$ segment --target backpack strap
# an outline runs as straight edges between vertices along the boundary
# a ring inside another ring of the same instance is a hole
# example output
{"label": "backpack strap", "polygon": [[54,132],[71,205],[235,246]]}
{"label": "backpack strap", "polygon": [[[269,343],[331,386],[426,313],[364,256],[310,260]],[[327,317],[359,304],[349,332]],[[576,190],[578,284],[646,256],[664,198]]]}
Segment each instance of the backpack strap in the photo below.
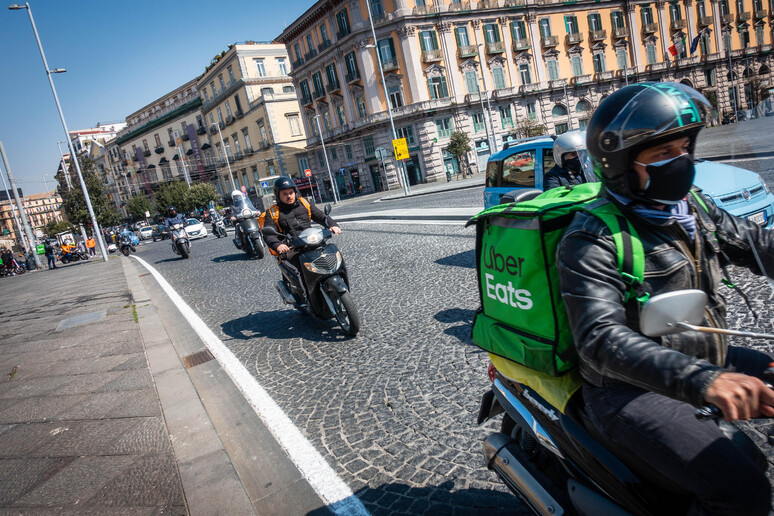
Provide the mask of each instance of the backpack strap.
{"label": "backpack strap", "polygon": [[277,206],[276,205],[272,205],[267,211],[274,222],[276,227],[279,232],[283,232],[282,231],[278,223],[279,214],[279,210]]}
{"label": "backpack strap", "polygon": [[602,220],[608,227],[613,237],[617,252],[618,268],[624,282],[629,288],[624,302],[634,299],[641,303],[645,303],[651,294],[644,288],[643,282],[644,276],[644,251],[642,243],[638,236],[636,229],[615,204],[606,199],[600,199],[587,206],[585,210]]}
{"label": "backpack strap", "polygon": [[308,201],[303,197],[299,197],[299,202],[300,200],[301,204],[305,206],[308,212],[309,217],[310,221],[312,220],[311,207]]}

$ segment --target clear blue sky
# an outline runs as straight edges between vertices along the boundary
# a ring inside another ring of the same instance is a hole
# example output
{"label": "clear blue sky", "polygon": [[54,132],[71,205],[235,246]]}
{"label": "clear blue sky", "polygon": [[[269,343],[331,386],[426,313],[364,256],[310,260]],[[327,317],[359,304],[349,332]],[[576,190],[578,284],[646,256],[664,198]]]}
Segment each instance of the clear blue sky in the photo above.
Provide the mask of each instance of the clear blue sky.
{"label": "clear blue sky", "polygon": [[[69,131],[93,127],[98,123],[121,121],[128,115],[202,73],[213,57],[232,43],[250,40],[271,41],[313,4],[315,0],[222,0],[218,1],[82,0],[30,0],[30,6],[50,69],[65,68],[67,73],[52,75]],[[43,175],[53,176],[60,161],[56,143],[65,137],[26,10],[9,11],[7,5],[24,2],[7,0],[0,11],[0,134],[15,179],[25,195],[44,192]]]}

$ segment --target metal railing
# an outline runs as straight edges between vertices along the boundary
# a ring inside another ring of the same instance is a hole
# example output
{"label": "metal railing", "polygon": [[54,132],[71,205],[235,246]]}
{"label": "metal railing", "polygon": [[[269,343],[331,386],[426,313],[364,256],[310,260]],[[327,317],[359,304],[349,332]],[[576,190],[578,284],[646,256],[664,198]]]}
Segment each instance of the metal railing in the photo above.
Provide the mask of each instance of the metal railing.
{"label": "metal railing", "polygon": [[360,79],[360,75],[358,70],[354,70],[356,71],[351,71],[346,73],[345,76],[345,82],[350,83]]}
{"label": "metal railing", "polygon": [[415,6],[413,9],[413,15],[426,15],[435,14],[438,12],[438,8],[434,5],[426,5],[422,6]]}
{"label": "metal railing", "polygon": [[395,69],[399,68],[398,62],[396,57],[390,57],[392,58],[387,58],[383,60],[382,61],[382,67],[384,71],[394,70]]}
{"label": "metal railing", "polygon": [[681,30],[686,28],[687,24],[686,20],[679,19],[681,20],[672,20],[670,24],[670,26],[671,30],[676,31]]}
{"label": "metal railing", "polygon": [[476,56],[478,52],[476,46],[472,45],[465,45],[457,47],[457,54],[460,58]]}
{"label": "metal railing", "polygon": [[500,41],[494,42],[489,42],[485,44],[487,54],[494,54],[501,53],[505,52],[505,47],[504,42]]}
{"label": "metal railing", "polygon": [[583,40],[583,34],[581,33],[568,33],[566,36],[566,40],[568,44],[578,44],[582,42]]}
{"label": "metal railing", "polygon": [[438,61],[442,60],[442,54],[440,49],[431,49],[422,51],[422,61],[426,63]]}
{"label": "metal railing", "polygon": [[514,39],[512,43],[512,50],[517,51],[521,51],[530,49],[531,45],[529,40],[525,38],[526,39]]}
{"label": "metal railing", "polygon": [[654,23],[643,24],[643,32],[647,34],[650,34],[658,32],[658,24]]}
{"label": "metal railing", "polygon": [[629,35],[629,31],[628,27],[614,27],[613,30],[613,36],[616,38],[621,38],[628,37]]}
{"label": "metal railing", "polygon": [[542,45],[545,47],[554,47],[558,45],[558,37],[553,35],[549,36],[545,36],[541,38]]}
{"label": "metal railing", "polygon": [[457,12],[461,11],[470,10],[470,5],[469,1],[462,1],[458,2],[453,2],[449,5],[448,10],[452,12]]}
{"label": "metal railing", "polygon": [[701,27],[707,27],[712,25],[714,20],[712,16],[703,16],[698,19],[698,25]]}
{"label": "metal railing", "polygon": [[607,38],[607,34],[606,30],[602,29],[603,30],[593,30],[589,32],[591,42],[592,41],[601,41]]}

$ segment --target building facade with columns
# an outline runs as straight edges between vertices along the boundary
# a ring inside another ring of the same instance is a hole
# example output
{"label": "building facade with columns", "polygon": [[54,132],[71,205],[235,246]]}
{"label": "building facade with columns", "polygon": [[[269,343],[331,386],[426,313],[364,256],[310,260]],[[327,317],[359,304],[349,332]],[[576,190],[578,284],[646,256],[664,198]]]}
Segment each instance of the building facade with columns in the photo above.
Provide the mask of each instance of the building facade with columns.
{"label": "building facade with columns", "polygon": [[[52,191],[39,194],[34,194],[20,197],[29,224],[34,233],[46,234],[45,227],[51,220],[57,222],[63,220],[60,207],[62,203],[62,199],[56,191]],[[0,201],[0,239],[6,239],[13,240],[13,245],[21,246],[21,238],[18,231],[16,219],[21,223],[21,219],[12,196],[12,201]]]}
{"label": "building facade with columns", "polygon": [[[467,158],[481,169],[493,148],[502,150],[503,142],[536,129],[555,134],[585,127],[593,111],[607,95],[628,83],[646,81],[677,81],[704,91],[720,114],[762,106],[772,84],[772,0],[597,1],[505,0],[319,0],[277,38],[286,45],[293,67],[291,73],[302,107],[311,167],[317,177],[327,177],[323,141],[336,179],[344,189],[382,190],[398,185],[394,159],[390,159],[382,166],[374,154],[377,147],[391,150],[392,135],[386,106],[389,101],[398,138],[406,137],[411,157],[405,162],[409,183],[444,180],[460,166],[444,149],[455,129],[467,133],[475,146]],[[367,8],[375,25],[376,41],[372,37]],[[381,84],[380,62],[386,88]]]}

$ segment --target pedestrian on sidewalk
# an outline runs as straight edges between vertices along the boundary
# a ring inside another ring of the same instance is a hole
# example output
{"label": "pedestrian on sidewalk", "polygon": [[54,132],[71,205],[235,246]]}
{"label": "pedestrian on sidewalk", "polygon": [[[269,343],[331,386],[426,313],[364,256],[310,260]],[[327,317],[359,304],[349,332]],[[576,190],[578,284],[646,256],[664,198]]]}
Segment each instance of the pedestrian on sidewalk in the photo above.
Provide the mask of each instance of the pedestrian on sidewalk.
{"label": "pedestrian on sidewalk", "polygon": [[51,244],[50,240],[46,240],[44,246],[44,253],[47,259],[48,268],[49,270],[57,268],[55,264],[55,258],[54,249]]}
{"label": "pedestrian on sidewalk", "polygon": [[86,244],[90,256],[95,256],[95,251],[96,243],[94,238],[93,235],[87,239]]}

